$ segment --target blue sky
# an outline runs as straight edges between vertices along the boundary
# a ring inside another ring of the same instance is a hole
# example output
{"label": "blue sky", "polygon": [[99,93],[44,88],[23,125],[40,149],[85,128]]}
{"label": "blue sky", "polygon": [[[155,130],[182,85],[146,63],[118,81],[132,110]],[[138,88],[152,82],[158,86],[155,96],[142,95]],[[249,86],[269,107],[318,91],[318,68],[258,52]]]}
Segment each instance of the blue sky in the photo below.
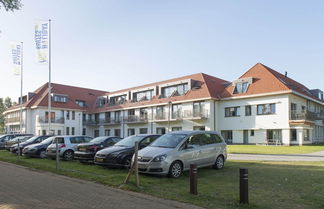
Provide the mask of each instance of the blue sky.
{"label": "blue sky", "polygon": [[9,42],[13,40],[24,42],[24,94],[37,88],[48,81],[48,68],[35,63],[34,24],[37,19],[52,19],[52,82],[110,91],[115,90],[200,72],[203,72],[230,81],[234,80],[259,61],[283,74],[287,70],[289,76],[311,88],[318,88],[324,90],[323,80],[324,76],[324,1],[280,1],[240,0],[234,1],[146,0],[92,0],[22,0],[24,7],[20,10],[13,13],[0,10],[0,97],[10,96],[16,99],[20,93],[20,78],[13,75],[9,50]]}

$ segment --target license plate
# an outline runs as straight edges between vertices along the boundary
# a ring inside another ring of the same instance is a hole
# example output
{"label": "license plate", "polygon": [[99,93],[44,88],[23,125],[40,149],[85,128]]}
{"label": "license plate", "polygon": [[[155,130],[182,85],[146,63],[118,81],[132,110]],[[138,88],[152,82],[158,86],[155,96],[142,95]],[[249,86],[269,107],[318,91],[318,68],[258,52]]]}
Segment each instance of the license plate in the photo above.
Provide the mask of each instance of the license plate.
{"label": "license plate", "polygon": [[103,162],[105,160],[101,158],[96,158],[96,161],[99,162]]}
{"label": "license plate", "polygon": [[138,164],[138,168],[141,169],[145,169],[146,167],[146,165],[142,164]]}

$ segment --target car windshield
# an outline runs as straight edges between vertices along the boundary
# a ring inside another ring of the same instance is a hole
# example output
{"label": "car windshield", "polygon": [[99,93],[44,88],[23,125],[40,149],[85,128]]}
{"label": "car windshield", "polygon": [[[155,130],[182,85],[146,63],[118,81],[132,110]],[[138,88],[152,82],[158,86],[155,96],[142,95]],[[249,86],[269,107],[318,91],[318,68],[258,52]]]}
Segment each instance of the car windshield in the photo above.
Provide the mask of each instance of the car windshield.
{"label": "car windshield", "polygon": [[50,137],[46,139],[41,142],[41,144],[48,144],[52,142],[52,140],[56,137]]}
{"label": "car windshield", "polygon": [[178,147],[176,146],[188,135],[182,134],[175,134],[169,133],[171,134],[166,134],[161,136],[157,139],[150,145],[148,146],[155,147],[172,148]]}
{"label": "car windshield", "polygon": [[106,137],[97,137],[93,139],[89,142],[94,143],[100,143],[106,140],[108,138]]}
{"label": "car windshield", "polygon": [[135,135],[127,137],[115,144],[115,146],[133,147],[135,146],[135,142],[138,141],[142,140],[145,136],[136,136]]}
{"label": "car windshield", "polygon": [[29,142],[27,143],[32,142],[36,139],[40,137],[39,136],[35,136],[30,138],[25,142]]}

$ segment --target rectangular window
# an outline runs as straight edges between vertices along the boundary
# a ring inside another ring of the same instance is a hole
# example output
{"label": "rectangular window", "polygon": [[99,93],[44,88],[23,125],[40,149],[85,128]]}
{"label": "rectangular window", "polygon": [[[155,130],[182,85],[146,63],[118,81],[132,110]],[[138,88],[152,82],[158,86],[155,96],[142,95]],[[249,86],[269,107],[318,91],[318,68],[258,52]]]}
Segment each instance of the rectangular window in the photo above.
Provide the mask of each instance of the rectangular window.
{"label": "rectangular window", "polygon": [[204,131],[205,130],[205,126],[193,126],[193,130],[203,130]]}
{"label": "rectangular window", "polygon": [[71,129],[72,135],[75,135],[75,127],[72,127]]}
{"label": "rectangular window", "polygon": [[203,101],[199,101],[201,102],[194,102],[193,105],[193,117],[200,117],[204,115],[205,117],[204,112],[205,114],[205,102]]}
{"label": "rectangular window", "polygon": [[140,111],[140,119],[143,120],[147,120],[148,118],[148,113],[147,108],[141,108]]}
{"label": "rectangular window", "polygon": [[67,101],[67,97],[62,95],[54,95],[53,98],[54,103],[55,102],[59,102],[66,103]]}
{"label": "rectangular window", "polygon": [[82,100],[76,100],[75,103],[81,107],[86,107],[86,102]]}
{"label": "rectangular window", "polygon": [[232,144],[233,142],[233,131],[231,130],[224,130],[226,131],[221,131],[221,134],[225,140],[227,144]]}
{"label": "rectangular window", "polygon": [[291,129],[290,132],[290,137],[291,141],[297,141],[297,130],[295,129]]}
{"label": "rectangular window", "polygon": [[172,105],[172,118],[174,119],[181,118],[182,112],[182,105],[180,104],[176,104]]}
{"label": "rectangular window", "polygon": [[86,128],[83,128],[82,135],[86,135]]}
{"label": "rectangular window", "polygon": [[110,122],[111,118],[111,113],[109,112],[105,112],[105,122]]}
{"label": "rectangular window", "polygon": [[45,113],[45,122],[47,123],[49,120],[50,119],[52,124],[53,123],[55,122],[55,112],[51,112],[51,116],[49,118],[49,115],[47,111]]}
{"label": "rectangular window", "polygon": [[42,135],[46,135],[46,130],[42,130]]}
{"label": "rectangular window", "polygon": [[133,101],[135,102],[142,101],[151,100],[153,96],[153,90],[148,90],[146,91],[145,91],[133,93]]}
{"label": "rectangular window", "polygon": [[121,135],[121,130],[119,129],[114,129],[114,136],[116,136],[120,137]]}
{"label": "rectangular window", "polygon": [[275,129],[271,130],[267,130],[267,138],[268,142],[281,142],[282,138],[282,130],[278,129]]}
{"label": "rectangular window", "polygon": [[172,127],[172,131],[181,131],[182,129],[182,127]]}
{"label": "rectangular window", "polygon": [[135,135],[135,129],[133,128],[129,129],[128,130],[128,136]]}
{"label": "rectangular window", "polygon": [[304,141],[310,141],[310,133],[309,129],[304,129],[303,132],[304,137]]}
{"label": "rectangular window", "polygon": [[246,107],[245,105],[245,116],[251,116],[252,114],[252,110],[251,105],[247,105]]}
{"label": "rectangular window", "polygon": [[75,111],[72,111],[72,120],[75,120]]}
{"label": "rectangular window", "polygon": [[128,110],[128,116],[134,116],[135,114],[135,109],[132,109]]}
{"label": "rectangular window", "polygon": [[[121,120],[121,111],[116,111],[115,114],[115,122],[120,122]],[[115,134],[115,136],[116,136],[116,135]]]}
{"label": "rectangular window", "polygon": [[110,129],[105,129],[105,136],[110,136]]}
{"label": "rectangular window", "polygon": [[148,129],[146,128],[140,128],[140,134],[147,134],[148,133]]}
{"label": "rectangular window", "polygon": [[164,111],[165,110],[165,106],[157,106],[156,109],[156,114],[155,119],[160,120],[167,119],[166,115]]}
{"label": "rectangular window", "polygon": [[70,128],[68,127],[66,127],[66,135],[70,135]]}
{"label": "rectangular window", "polygon": [[226,107],[225,110],[225,117],[235,117],[240,116],[239,109],[240,111],[240,107]]}
{"label": "rectangular window", "polygon": [[275,103],[271,103],[273,104],[263,104],[257,105],[257,113],[258,115],[262,115],[275,114],[276,112],[276,107]]}
{"label": "rectangular window", "polygon": [[99,130],[94,130],[94,137],[99,137],[100,134],[98,133],[100,133]]}
{"label": "rectangular window", "polygon": [[61,135],[62,134],[61,130],[58,130],[57,132],[58,134],[56,135]]}
{"label": "rectangular window", "polygon": [[66,112],[66,119],[69,120],[70,118],[70,111],[68,109]]}
{"label": "rectangular window", "polygon": [[166,129],[163,127],[158,127],[160,128],[156,128],[156,133],[162,135],[166,133]]}
{"label": "rectangular window", "polygon": [[254,136],[254,130],[251,130],[250,132],[250,136]]}

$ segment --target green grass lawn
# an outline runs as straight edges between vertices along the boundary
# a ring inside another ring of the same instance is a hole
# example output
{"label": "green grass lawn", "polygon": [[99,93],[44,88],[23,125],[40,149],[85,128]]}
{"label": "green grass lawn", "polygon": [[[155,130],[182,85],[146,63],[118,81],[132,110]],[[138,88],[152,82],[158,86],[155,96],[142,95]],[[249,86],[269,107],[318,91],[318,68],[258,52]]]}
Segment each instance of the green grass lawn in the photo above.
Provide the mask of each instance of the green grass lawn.
{"label": "green grass lawn", "polygon": [[[199,169],[198,174],[198,196],[189,195],[189,176],[187,171],[180,179],[174,179],[145,175],[140,175],[141,188],[137,189],[134,185],[134,177],[131,178],[131,184],[123,187],[125,189],[139,192],[164,198],[176,200],[189,203],[208,208],[221,208],[225,209],[244,208],[257,208],[261,209],[270,208],[282,209],[293,208],[307,208],[311,209],[324,208],[324,162],[258,162],[228,161],[223,170],[216,170],[209,168]],[[117,187],[121,184],[127,175],[127,171],[122,169],[108,169],[93,165],[84,165],[77,162],[61,162],[61,167],[64,169],[58,173],[60,174],[92,181],[112,186]],[[15,163],[36,169],[55,172],[55,160],[24,158],[18,163],[17,157],[5,151],[0,151],[0,160]],[[239,167],[245,167],[249,169],[250,205],[241,205],[238,203],[239,199]]]}
{"label": "green grass lawn", "polygon": [[324,145],[322,144],[320,145],[313,145],[293,146],[272,146],[252,145],[228,145],[228,152],[231,153],[235,153],[256,154],[306,154],[320,151],[324,151]]}

